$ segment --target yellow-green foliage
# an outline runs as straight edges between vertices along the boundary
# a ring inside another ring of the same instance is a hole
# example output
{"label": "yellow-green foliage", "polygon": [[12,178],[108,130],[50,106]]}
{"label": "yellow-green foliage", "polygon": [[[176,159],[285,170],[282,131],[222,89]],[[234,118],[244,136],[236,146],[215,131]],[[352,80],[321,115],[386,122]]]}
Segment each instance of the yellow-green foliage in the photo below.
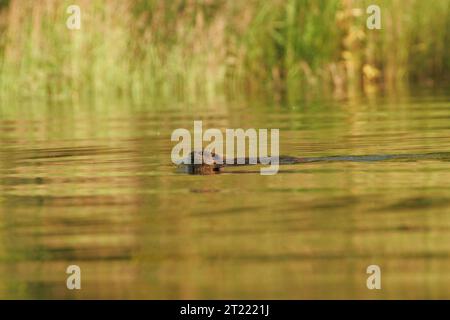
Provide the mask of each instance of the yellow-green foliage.
{"label": "yellow-green foliage", "polygon": [[[0,96],[12,98],[24,97],[60,99],[103,98],[124,96],[139,99],[166,97],[192,100],[201,97],[213,97],[220,93],[256,92],[269,90],[292,93],[306,87],[344,87],[353,81],[357,85],[365,83],[389,83],[408,80],[432,82],[445,77],[450,71],[450,55],[448,45],[450,38],[450,0],[425,1],[421,0],[252,0],[248,1],[232,0],[121,0],[39,0],[0,0]],[[366,7],[374,2],[382,7],[382,30],[369,30],[365,27]],[[82,11],[82,30],[68,30],[65,23],[68,16],[65,9],[72,4],[78,4]]]}

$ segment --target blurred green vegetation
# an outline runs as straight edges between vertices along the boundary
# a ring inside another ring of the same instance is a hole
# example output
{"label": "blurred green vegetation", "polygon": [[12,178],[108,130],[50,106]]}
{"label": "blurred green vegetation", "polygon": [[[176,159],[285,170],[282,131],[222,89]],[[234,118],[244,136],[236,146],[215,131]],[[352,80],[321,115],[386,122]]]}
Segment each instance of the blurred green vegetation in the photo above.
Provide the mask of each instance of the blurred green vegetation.
{"label": "blurred green vegetation", "polygon": [[[400,84],[411,83],[438,85],[448,76],[450,69],[450,0],[379,0],[375,1],[357,0],[252,0],[248,1],[228,0],[137,0],[133,1],[99,0],[66,1],[62,0],[0,0],[0,99],[32,98],[37,99],[81,99],[86,98],[105,99],[123,97],[141,101],[156,97],[195,101],[200,98],[213,98],[219,95],[230,96],[241,94],[268,94],[296,98],[312,90],[346,95],[351,91],[366,91],[381,87],[394,88]],[[366,25],[366,7],[371,4],[380,5],[382,12],[382,30],[367,30]],[[82,12],[82,30],[66,29],[67,6],[78,3]]]}

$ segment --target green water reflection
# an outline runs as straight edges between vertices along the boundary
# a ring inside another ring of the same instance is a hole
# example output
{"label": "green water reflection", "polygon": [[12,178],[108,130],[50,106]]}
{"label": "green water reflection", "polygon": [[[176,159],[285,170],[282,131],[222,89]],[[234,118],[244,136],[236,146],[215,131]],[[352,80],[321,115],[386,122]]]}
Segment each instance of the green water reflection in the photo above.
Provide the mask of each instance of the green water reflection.
{"label": "green water reflection", "polygon": [[[1,106],[0,114],[0,298],[310,298],[450,298],[450,163],[440,160],[394,161],[371,163],[338,162],[283,166],[276,176],[261,176],[258,169],[225,170],[222,174],[210,176],[192,176],[177,173],[170,162],[171,132],[180,126],[192,130],[193,120],[203,120],[204,128],[280,128],[280,153],[293,156],[311,156],[443,152],[450,152],[450,107],[448,95],[427,95],[402,99],[349,102],[300,102],[295,105],[247,102],[200,105],[147,105],[107,104],[103,105]],[[82,268],[82,291],[67,291],[65,269],[71,263]],[[376,264],[382,268],[382,291],[371,291],[366,288],[366,266]]]}

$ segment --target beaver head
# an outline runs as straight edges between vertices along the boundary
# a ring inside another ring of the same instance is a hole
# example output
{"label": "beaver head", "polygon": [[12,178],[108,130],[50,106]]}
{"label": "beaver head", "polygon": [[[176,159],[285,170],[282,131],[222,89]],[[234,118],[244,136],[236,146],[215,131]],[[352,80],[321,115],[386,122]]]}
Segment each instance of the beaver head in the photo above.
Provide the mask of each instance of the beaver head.
{"label": "beaver head", "polygon": [[184,159],[182,161],[180,166],[182,167],[185,172],[192,174],[211,174],[219,172],[223,166],[225,162],[222,156],[216,153],[205,150],[199,151],[193,151]]}

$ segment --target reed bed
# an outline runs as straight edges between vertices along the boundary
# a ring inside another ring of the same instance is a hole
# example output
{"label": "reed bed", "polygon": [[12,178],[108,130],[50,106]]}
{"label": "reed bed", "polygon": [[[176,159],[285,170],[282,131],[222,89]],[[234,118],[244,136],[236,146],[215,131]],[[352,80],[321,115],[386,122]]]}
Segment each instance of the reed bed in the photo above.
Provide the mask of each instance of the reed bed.
{"label": "reed bed", "polygon": [[[0,99],[64,100],[125,98],[140,101],[151,99],[174,99],[192,101],[200,99],[216,99],[219,95],[231,98],[238,95],[272,95],[280,97],[298,98],[311,92],[347,94],[351,91],[366,91],[376,87],[394,88],[400,84],[415,84],[438,85],[445,81],[450,71],[450,0],[437,0],[430,2],[419,0],[271,0],[197,0],[134,0],[71,0],[0,0]],[[382,11],[382,30],[368,30],[366,26],[366,7],[371,4],[378,4]],[[66,27],[67,7],[73,3],[81,7],[82,30],[70,30]]]}

